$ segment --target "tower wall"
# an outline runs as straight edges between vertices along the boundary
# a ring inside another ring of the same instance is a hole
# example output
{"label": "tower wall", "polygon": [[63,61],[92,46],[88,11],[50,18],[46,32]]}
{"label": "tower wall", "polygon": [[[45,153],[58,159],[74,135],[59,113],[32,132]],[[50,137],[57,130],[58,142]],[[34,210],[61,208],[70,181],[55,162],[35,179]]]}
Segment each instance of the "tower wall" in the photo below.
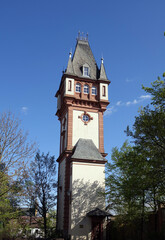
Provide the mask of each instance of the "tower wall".
{"label": "tower wall", "polygon": [[57,226],[59,230],[62,230],[64,226],[63,225],[64,221],[63,223],[64,215],[64,200],[65,194],[64,196],[65,191],[64,193],[65,187],[65,173],[66,169],[65,167],[66,163],[66,159],[64,159],[59,165],[59,170],[58,187],[58,200],[60,203],[58,206],[58,226]]}
{"label": "tower wall", "polygon": [[98,113],[96,112],[86,111],[86,112],[92,119],[86,124],[84,124],[82,117],[82,116],[84,113],[84,111],[80,110],[73,110],[73,128],[72,143],[73,147],[79,139],[80,138],[88,139],[92,139],[97,148],[99,148],[99,132],[98,130],[99,126],[99,122]]}
{"label": "tower wall", "polygon": [[[57,160],[59,163],[59,170],[58,203],[57,210],[58,208],[57,222],[58,230],[61,230],[65,239],[82,240],[86,240],[97,239],[101,240],[105,239],[102,234],[104,214],[105,204],[105,199],[99,192],[104,192],[105,186],[105,165],[104,138],[103,114],[108,104],[108,86],[110,82],[107,78],[102,60],[100,69],[98,68],[91,50],[88,41],[84,40],[78,40],[73,58],[70,53],[67,69],[62,76],[59,89],[55,95],[58,99],[56,116],[57,115],[60,121],[61,126],[60,139],[60,155]],[[102,214],[97,220],[93,219],[93,215],[89,215],[90,211],[93,214]],[[97,234],[96,229],[97,224],[99,227],[99,235]]]}
{"label": "tower wall", "polygon": [[91,234],[91,222],[90,218],[86,216],[88,212],[92,209],[98,208],[103,209],[105,208],[105,201],[103,195],[100,193],[104,192],[105,186],[105,164],[97,164],[86,162],[87,163],[81,162],[72,162],[72,170],[71,193],[72,193],[71,200],[71,213],[70,228],[71,228],[70,232],[73,239],[88,239]]}

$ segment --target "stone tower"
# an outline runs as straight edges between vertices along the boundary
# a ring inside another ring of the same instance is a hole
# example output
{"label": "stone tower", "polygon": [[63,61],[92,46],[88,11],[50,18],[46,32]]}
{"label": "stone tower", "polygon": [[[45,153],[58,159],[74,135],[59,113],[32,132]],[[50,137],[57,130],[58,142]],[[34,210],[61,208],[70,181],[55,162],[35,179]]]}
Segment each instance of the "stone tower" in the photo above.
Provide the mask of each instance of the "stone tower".
{"label": "stone tower", "polygon": [[103,115],[108,104],[108,86],[110,82],[107,78],[102,58],[100,69],[97,65],[90,47],[87,37],[78,35],[77,42],[74,54],[69,53],[69,58],[67,68],[62,76],[59,88],[56,94],[57,99],[57,110],[56,114],[60,122],[60,154],[57,160],[59,164],[58,179],[58,193],[57,216],[57,229],[62,232],[65,239],[104,239],[104,235],[103,231],[106,214],[105,209],[105,199],[98,193],[104,191],[105,185],[105,172],[104,174],[106,160],[105,160],[103,126]]}

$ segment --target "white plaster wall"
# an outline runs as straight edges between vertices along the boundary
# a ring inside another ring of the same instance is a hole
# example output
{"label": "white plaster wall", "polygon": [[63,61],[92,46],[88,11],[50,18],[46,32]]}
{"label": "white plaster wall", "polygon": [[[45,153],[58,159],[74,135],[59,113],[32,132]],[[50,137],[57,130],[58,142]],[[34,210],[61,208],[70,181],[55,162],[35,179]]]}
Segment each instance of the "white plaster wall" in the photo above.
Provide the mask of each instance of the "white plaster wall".
{"label": "white plaster wall", "polygon": [[91,229],[91,219],[85,215],[90,211],[98,207],[103,210],[105,210],[105,200],[103,196],[99,194],[100,191],[104,191],[105,187],[105,164],[84,163],[80,163],[72,162],[72,191],[71,214],[71,231],[72,239],[90,239]]}
{"label": "white plaster wall", "polygon": [[60,164],[59,173],[59,187],[60,187],[62,187],[61,191],[60,188],[59,189],[58,210],[58,229],[63,229],[63,225],[64,211],[64,198],[65,182],[65,160],[66,162],[65,158]]}
{"label": "white plaster wall", "polygon": [[85,112],[84,111],[74,110],[73,111],[73,126],[72,143],[73,147],[79,139],[80,138],[88,139],[92,139],[97,148],[99,148],[99,124],[98,113],[88,112],[86,113],[89,114],[93,119],[94,120],[90,120],[90,122],[85,125],[84,126],[84,122],[78,117]]}
{"label": "white plaster wall", "polygon": [[[108,100],[108,84],[106,84],[100,83],[100,99],[104,100]],[[103,86],[105,86],[106,96],[103,96],[103,90],[102,92]]]}
{"label": "white plaster wall", "polygon": [[[70,78],[66,78],[65,81],[65,94],[74,95],[74,79]],[[71,91],[68,90],[69,83],[69,79],[71,82]]]}

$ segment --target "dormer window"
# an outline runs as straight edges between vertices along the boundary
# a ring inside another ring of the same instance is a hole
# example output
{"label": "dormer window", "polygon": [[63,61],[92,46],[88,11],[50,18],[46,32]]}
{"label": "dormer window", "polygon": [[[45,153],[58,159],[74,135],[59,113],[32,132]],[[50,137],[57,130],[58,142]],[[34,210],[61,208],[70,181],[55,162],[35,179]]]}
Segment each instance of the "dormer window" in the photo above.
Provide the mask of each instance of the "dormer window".
{"label": "dormer window", "polygon": [[84,70],[83,75],[85,76],[89,76],[89,68],[88,67],[84,67]]}
{"label": "dormer window", "polygon": [[83,67],[83,76],[88,77],[89,77],[90,73],[90,71],[89,73],[90,69],[88,65],[89,64],[84,64]]}

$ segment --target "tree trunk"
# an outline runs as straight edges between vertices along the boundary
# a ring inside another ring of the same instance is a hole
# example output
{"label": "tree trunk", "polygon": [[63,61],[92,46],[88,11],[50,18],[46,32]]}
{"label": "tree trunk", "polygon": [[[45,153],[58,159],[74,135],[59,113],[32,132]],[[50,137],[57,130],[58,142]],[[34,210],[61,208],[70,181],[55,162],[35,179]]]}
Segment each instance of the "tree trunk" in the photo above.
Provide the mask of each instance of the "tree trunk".
{"label": "tree trunk", "polygon": [[156,197],[155,188],[154,190],[154,217],[155,215],[154,219],[155,217],[154,221],[155,225],[155,229],[154,229],[156,234],[157,230],[157,210]]}
{"label": "tree trunk", "polygon": [[142,203],[142,208],[141,221],[141,240],[143,240],[144,234],[144,209],[145,205],[144,207],[145,203],[145,192],[143,189]]}
{"label": "tree trunk", "polygon": [[43,190],[43,215],[44,225],[44,229],[45,239],[47,239],[47,225],[46,212],[47,214],[46,209],[46,203],[45,194]]}

